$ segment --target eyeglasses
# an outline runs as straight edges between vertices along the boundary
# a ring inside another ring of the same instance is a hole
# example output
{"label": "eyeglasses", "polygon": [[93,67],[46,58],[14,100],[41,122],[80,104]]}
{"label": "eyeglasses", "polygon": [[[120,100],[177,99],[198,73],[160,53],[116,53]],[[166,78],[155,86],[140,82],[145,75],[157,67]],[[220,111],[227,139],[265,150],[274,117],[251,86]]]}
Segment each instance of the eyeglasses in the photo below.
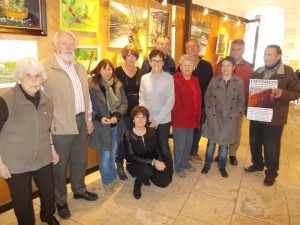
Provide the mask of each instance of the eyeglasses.
{"label": "eyeglasses", "polygon": [[193,67],[195,65],[193,64],[181,64],[181,66],[186,67]]}
{"label": "eyeglasses", "polygon": [[157,60],[150,60],[151,63],[162,63],[164,61],[161,59]]}
{"label": "eyeglasses", "polygon": [[42,79],[42,75],[40,74],[36,74],[34,75],[30,74],[26,74],[24,75],[25,79],[30,80],[35,80],[33,79],[40,80]]}

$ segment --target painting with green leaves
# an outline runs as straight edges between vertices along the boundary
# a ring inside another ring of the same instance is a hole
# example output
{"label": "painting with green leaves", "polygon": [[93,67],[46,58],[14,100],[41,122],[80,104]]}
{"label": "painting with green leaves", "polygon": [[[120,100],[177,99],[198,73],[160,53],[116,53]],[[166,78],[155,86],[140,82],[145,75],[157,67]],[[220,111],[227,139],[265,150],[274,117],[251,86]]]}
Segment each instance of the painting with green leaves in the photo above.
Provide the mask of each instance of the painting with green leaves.
{"label": "painting with green leaves", "polygon": [[99,7],[99,1],[93,0],[60,0],[60,26],[62,29],[82,31],[91,32],[97,32],[98,30]]}

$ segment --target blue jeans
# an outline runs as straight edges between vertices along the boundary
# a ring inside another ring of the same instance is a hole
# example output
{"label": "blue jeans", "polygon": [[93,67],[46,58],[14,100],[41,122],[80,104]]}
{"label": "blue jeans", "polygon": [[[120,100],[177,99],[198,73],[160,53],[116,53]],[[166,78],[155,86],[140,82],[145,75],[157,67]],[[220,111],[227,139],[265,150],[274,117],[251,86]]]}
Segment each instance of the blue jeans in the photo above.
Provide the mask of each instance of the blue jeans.
{"label": "blue jeans", "polygon": [[191,155],[194,155],[198,153],[199,143],[200,140],[202,135],[202,129],[206,119],[206,115],[205,108],[202,108],[201,115],[200,124],[199,128],[194,128],[193,139],[193,141],[192,146],[190,152]]}
{"label": "blue jeans", "polygon": [[111,128],[111,149],[100,150],[99,159],[99,166],[100,172],[102,179],[103,184],[111,184],[116,178],[117,173],[116,172],[115,164],[117,144],[117,126]]}
{"label": "blue jeans", "polygon": [[[204,167],[207,167],[209,170],[211,167],[211,165],[213,161],[213,158],[216,146],[216,143],[212,142],[213,141],[208,140],[206,152],[205,159],[205,163]],[[228,150],[228,146],[226,145],[220,145],[219,148],[218,156],[219,156],[218,164],[218,168],[221,169],[226,167],[227,157]]]}

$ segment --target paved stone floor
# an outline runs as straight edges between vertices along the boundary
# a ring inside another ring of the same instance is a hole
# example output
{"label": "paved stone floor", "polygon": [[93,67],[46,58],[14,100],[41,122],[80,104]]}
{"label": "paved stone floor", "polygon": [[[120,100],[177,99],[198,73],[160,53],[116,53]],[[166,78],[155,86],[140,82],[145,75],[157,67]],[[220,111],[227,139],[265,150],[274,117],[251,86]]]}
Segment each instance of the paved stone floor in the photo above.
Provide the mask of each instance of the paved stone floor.
{"label": "paved stone floor", "polygon": [[[127,181],[114,194],[107,194],[103,191],[98,171],[86,177],[86,181],[89,190],[97,192],[100,198],[94,202],[88,202],[81,200],[74,200],[71,193],[68,199],[69,206],[72,214],[71,219],[63,220],[58,217],[62,225],[97,225],[101,224],[110,225],[140,225],[144,224],[151,225],[206,225],[210,224],[221,225],[273,225],[277,224],[300,225],[300,106],[291,105],[288,123],[285,127],[282,142],[279,176],[273,187],[263,186],[264,172],[245,173],[243,168],[251,164],[248,139],[248,121],[244,119],[241,145],[238,151],[239,166],[227,165],[229,179],[222,178],[217,169],[215,162],[208,174],[204,175],[200,173],[204,163],[193,162],[194,167],[198,168],[196,173],[187,172],[187,178],[181,178],[174,174],[173,181],[168,188],[162,189],[152,185],[148,187],[142,186],[142,198],[136,201],[132,195],[133,183],[132,177]],[[13,211],[11,210],[0,215],[0,225],[13,225],[17,224]],[[199,154],[204,158],[207,139],[201,139]],[[42,224],[39,219],[39,199],[35,199],[34,203],[36,212],[37,224]],[[172,148],[172,140],[170,142]]]}

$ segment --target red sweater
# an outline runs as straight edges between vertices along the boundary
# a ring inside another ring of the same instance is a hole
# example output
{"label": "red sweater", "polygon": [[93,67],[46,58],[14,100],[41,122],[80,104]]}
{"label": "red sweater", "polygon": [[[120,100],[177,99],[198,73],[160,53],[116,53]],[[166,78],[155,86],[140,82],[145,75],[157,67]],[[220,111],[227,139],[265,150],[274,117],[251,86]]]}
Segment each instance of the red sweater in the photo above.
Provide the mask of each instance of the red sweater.
{"label": "red sweater", "polygon": [[190,80],[185,80],[181,72],[176,72],[174,76],[175,96],[175,103],[172,112],[172,126],[178,128],[198,128],[199,126],[201,116],[202,98],[198,78],[192,75]]}

